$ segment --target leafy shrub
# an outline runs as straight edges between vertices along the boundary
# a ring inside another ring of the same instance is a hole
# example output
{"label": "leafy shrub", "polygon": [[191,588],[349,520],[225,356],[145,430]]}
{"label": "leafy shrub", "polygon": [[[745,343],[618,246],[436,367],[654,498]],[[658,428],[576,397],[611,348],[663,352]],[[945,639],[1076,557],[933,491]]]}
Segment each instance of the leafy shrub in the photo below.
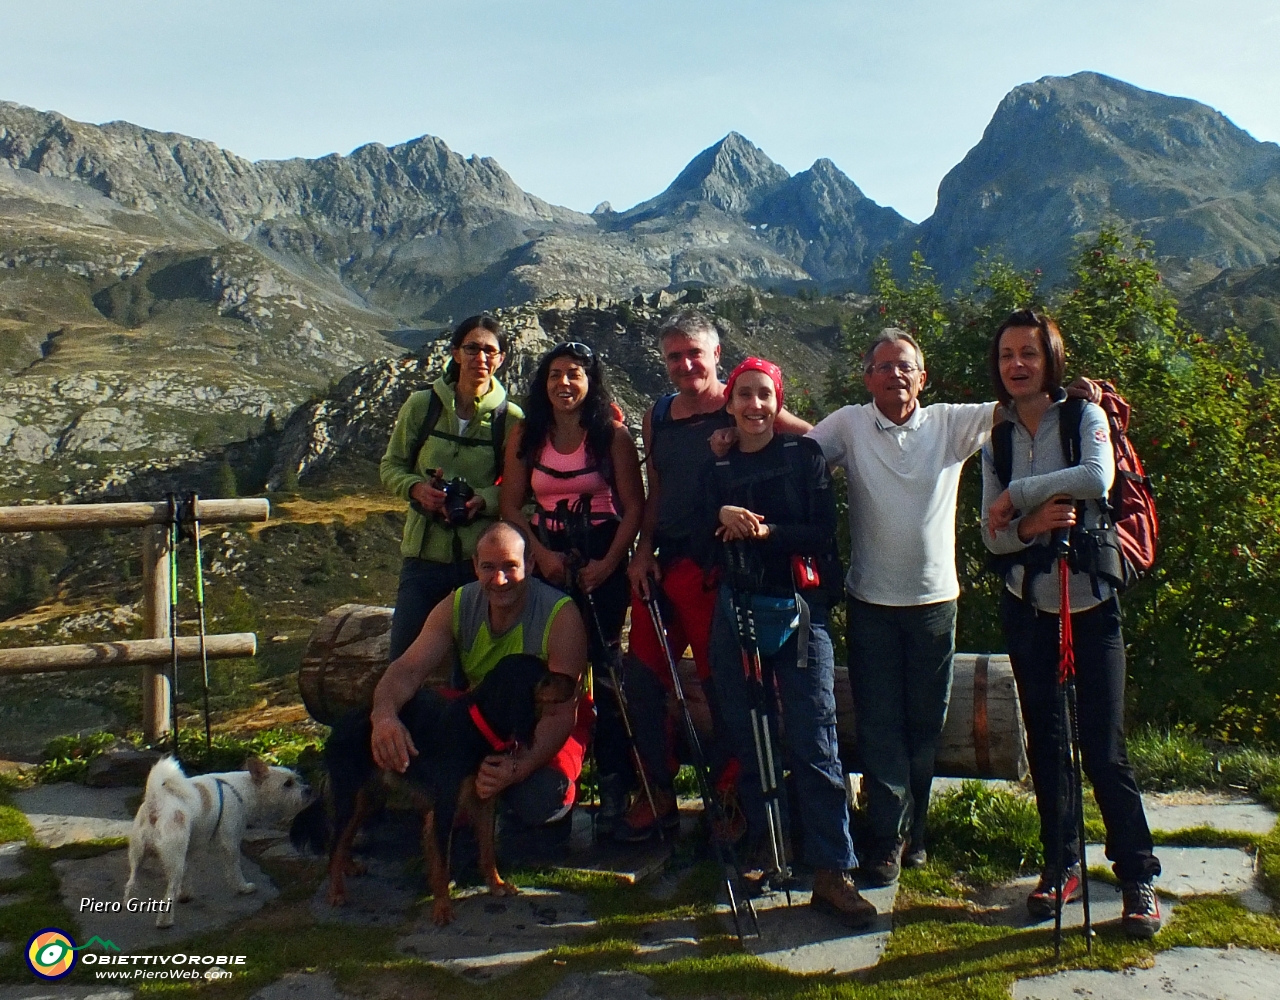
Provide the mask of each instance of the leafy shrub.
{"label": "leafy shrub", "polygon": [[[842,356],[831,374],[827,401],[832,407],[865,399],[858,358],[878,328],[894,324],[913,333],[923,346],[930,378],[921,401],[977,402],[994,396],[984,360],[991,335],[1012,308],[1047,305],[1059,319],[1068,355],[1068,373],[1113,381],[1134,406],[1130,434],[1153,481],[1161,518],[1161,548],[1154,571],[1124,596],[1132,713],[1138,720],[1224,741],[1280,745],[1280,501],[1280,377],[1263,367],[1261,352],[1237,331],[1211,343],[1185,325],[1156,268],[1153,244],[1105,229],[1076,256],[1070,287],[1048,296],[1040,291],[1037,274],[1020,273],[996,259],[981,261],[971,290],[947,297],[918,253],[906,280],[899,281],[884,261],[872,268],[873,305],[847,328]],[[964,596],[959,605],[958,631],[962,648],[996,650],[1004,648],[997,612],[999,582],[984,571],[987,555],[979,528],[980,468],[970,461],[962,485],[957,530],[957,559]]]}
{"label": "leafy shrub", "polygon": [[44,748],[44,759],[37,767],[37,779],[43,783],[51,783],[63,781],[78,781],[82,779],[91,760],[117,741],[118,737],[109,732],[93,732],[95,733],[58,736],[49,741]]}

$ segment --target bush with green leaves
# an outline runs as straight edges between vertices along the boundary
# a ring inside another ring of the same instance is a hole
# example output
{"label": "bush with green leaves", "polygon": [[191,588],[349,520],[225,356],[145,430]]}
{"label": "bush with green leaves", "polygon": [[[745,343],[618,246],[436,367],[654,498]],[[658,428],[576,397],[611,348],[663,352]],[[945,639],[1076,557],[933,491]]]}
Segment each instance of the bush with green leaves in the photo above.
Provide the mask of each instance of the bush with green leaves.
{"label": "bush with green leaves", "polygon": [[[1280,521],[1280,378],[1263,367],[1260,351],[1235,332],[1211,343],[1184,324],[1157,271],[1150,242],[1105,230],[1076,256],[1070,287],[1044,295],[1035,274],[1020,273],[997,259],[982,260],[971,289],[947,296],[918,253],[904,282],[883,263],[873,269],[874,305],[846,331],[844,350],[828,386],[830,406],[865,400],[859,357],[876,331],[888,324],[904,328],[921,340],[930,379],[921,401],[969,402],[994,397],[985,359],[990,338],[1002,319],[1016,307],[1046,307],[1059,321],[1067,350],[1069,374],[1113,381],[1133,406],[1130,436],[1152,479],[1161,521],[1160,551],[1153,572],[1123,596],[1133,718],[1223,740],[1280,744]],[[957,522],[958,564],[962,587],[958,625],[960,648],[995,650],[1004,648],[997,617],[998,580],[984,571],[987,555],[979,531],[980,471],[976,460],[965,470]]]}

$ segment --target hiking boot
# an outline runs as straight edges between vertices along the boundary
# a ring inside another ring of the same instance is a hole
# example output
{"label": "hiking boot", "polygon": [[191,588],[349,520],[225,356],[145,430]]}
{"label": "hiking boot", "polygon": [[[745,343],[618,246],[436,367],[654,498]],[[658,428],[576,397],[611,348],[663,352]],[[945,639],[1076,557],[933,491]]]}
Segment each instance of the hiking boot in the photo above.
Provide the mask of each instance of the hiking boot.
{"label": "hiking boot", "polygon": [[1147,939],[1152,938],[1161,927],[1162,919],[1158,901],[1151,880],[1121,882],[1120,888],[1123,896],[1122,928],[1129,937]]}
{"label": "hiking boot", "polygon": [[631,806],[615,828],[614,839],[622,842],[631,843],[641,842],[650,838],[662,830],[671,831],[679,827],[679,816],[675,794],[669,791],[653,788],[654,809],[650,808],[648,798],[641,792],[635,796]]}
{"label": "hiking boot", "polygon": [[625,784],[622,776],[616,774],[600,775],[599,782],[599,807],[595,816],[595,832],[598,840],[606,840],[612,837],[626,810]]}
{"label": "hiking boot", "polygon": [[[1032,919],[1041,920],[1054,917],[1056,908],[1056,874],[1048,869],[1043,870],[1036,888],[1027,896],[1027,910]],[[1081,898],[1082,892],[1081,867],[1077,864],[1069,867],[1064,874],[1062,886],[1062,902],[1064,906]]]}
{"label": "hiking boot", "polygon": [[923,843],[916,843],[912,842],[904,852],[901,859],[901,868],[916,869],[924,867],[928,862],[928,856],[927,851]]}
{"label": "hiking boot", "polygon": [[847,927],[861,929],[870,926],[877,917],[876,907],[861,895],[853,881],[846,872],[827,869],[815,870],[810,906],[818,911],[831,916]]}
{"label": "hiking boot", "polygon": [[880,848],[872,852],[867,862],[863,863],[859,869],[864,880],[869,885],[875,887],[889,886],[897,882],[900,874],[903,843],[900,841],[890,846]]}

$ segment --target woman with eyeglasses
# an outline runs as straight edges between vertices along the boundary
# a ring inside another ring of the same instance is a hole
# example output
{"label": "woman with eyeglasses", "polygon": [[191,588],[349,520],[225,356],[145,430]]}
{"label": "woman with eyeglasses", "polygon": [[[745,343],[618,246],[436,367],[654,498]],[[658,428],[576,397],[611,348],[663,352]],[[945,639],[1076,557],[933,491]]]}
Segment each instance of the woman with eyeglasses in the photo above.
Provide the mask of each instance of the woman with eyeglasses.
{"label": "woman with eyeglasses", "polygon": [[[637,450],[627,427],[617,418],[599,355],[587,344],[567,341],[552,348],[541,360],[530,382],[524,422],[514,430],[507,444],[501,495],[502,516],[528,530],[537,574],[573,595],[587,625],[596,687],[608,683],[605,657],[618,644],[630,596],[626,562],[643,517],[644,497]],[[597,697],[596,755],[601,774],[602,820],[607,827],[616,819],[625,793],[633,778],[614,697]],[[532,500],[533,517],[526,516],[525,505]]]}
{"label": "woman with eyeglasses", "polygon": [[1055,915],[1059,878],[1063,904],[1079,900],[1082,890],[1074,780],[1070,776],[1058,674],[1061,597],[1055,541],[1066,540],[1071,556],[1068,592],[1078,700],[1078,732],[1085,773],[1091,782],[1106,830],[1106,849],[1123,893],[1122,927],[1132,937],[1150,938],[1160,928],[1161,916],[1151,879],[1160,873],[1139,790],[1125,750],[1123,716],[1126,667],[1118,594],[1103,562],[1089,560],[1093,541],[1106,531],[1103,504],[1116,472],[1107,416],[1097,404],[1069,399],[1063,387],[1064,347],[1055,321],[1028,309],[1012,313],[997,330],[989,351],[989,370],[1006,420],[983,448],[982,535],[1004,580],[1000,606],[1001,622],[1019,693],[1046,862],[1038,885],[1026,899],[1030,916],[1044,920]]}
{"label": "woman with eyeglasses", "polygon": [[383,484],[409,505],[401,546],[402,563],[390,641],[390,659],[396,660],[416,638],[432,608],[460,586],[476,579],[472,558],[477,537],[498,513],[505,431],[523,416],[494,374],[503,364],[509,340],[496,319],[483,313],[464,320],[455,330],[450,341],[451,358],[442,376],[426,389],[413,393],[402,406],[379,468]]}

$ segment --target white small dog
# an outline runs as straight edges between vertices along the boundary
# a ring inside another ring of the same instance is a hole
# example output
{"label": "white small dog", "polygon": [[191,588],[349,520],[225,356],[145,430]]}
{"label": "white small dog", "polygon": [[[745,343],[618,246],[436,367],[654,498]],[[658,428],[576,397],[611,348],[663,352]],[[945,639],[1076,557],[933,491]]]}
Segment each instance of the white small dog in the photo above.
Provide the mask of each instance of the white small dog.
{"label": "white small dog", "polygon": [[188,778],[173,757],[165,757],[154,765],[147,779],[144,799],[136,815],[129,837],[129,875],[124,894],[126,900],[134,897],[138,868],[147,852],[157,855],[167,878],[166,896],[171,905],[157,917],[156,927],[172,927],[174,904],[191,898],[182,889],[188,854],[192,848],[209,848],[221,851],[228,880],[238,893],[253,893],[255,885],[245,880],[241,867],[241,843],[247,823],[262,817],[275,817],[286,823],[312,800],[310,789],[296,772],[282,767],[270,767],[257,757],[248,758],[245,771],[215,773]]}

